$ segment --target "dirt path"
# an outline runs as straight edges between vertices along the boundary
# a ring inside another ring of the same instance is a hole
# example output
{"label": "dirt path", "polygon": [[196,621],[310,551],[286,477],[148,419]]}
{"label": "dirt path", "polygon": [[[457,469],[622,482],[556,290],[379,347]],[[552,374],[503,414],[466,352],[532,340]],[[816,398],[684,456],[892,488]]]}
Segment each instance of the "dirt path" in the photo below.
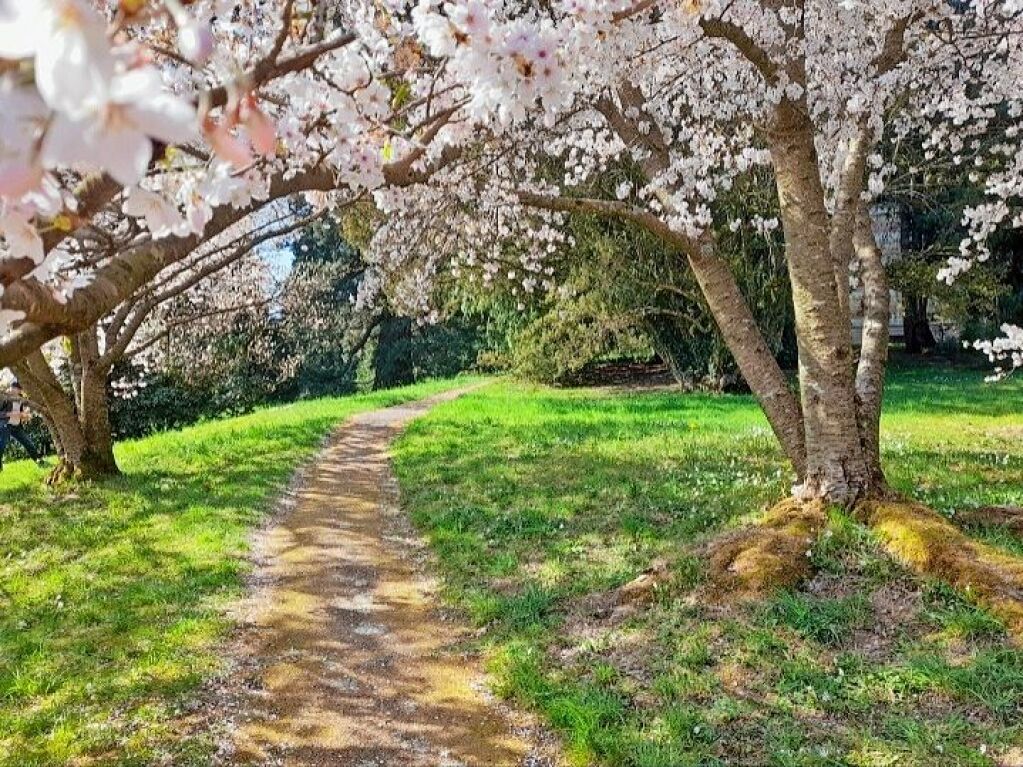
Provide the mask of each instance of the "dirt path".
{"label": "dirt path", "polygon": [[255,595],[237,653],[235,720],[225,758],[227,764],[264,764],[310,767],[512,767],[549,764],[532,752],[526,733],[480,691],[476,665],[456,650],[463,631],[437,608],[434,584],[422,574],[423,549],[397,508],[397,488],[389,468],[388,447],[404,425],[436,404],[463,393],[452,392],[419,402],[357,416],[341,427],[295,491],[293,508],[265,533],[259,545],[259,581],[265,585]]}

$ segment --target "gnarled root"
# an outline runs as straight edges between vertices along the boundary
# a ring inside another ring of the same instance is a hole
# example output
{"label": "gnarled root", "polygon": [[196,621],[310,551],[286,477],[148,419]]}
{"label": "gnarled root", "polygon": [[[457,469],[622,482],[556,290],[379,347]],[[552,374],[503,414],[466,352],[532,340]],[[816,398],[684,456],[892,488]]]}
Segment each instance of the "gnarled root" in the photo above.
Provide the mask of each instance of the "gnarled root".
{"label": "gnarled root", "polygon": [[74,480],[75,476],[74,468],[72,464],[62,457],[50,472],[45,481],[47,486],[54,487]]}
{"label": "gnarled root", "polygon": [[708,551],[709,568],[708,583],[710,595],[718,599],[739,600],[760,597],[779,589],[798,585],[812,574],[813,569],[808,552],[826,525],[826,506],[822,501],[802,502],[795,499],[787,499],[773,507],[760,523],[728,534],[712,542]]}
{"label": "gnarled root", "polygon": [[1001,619],[1016,640],[1023,640],[1023,560],[1008,555],[990,546],[970,538],[939,514],[921,505],[908,502],[877,501],[861,503],[857,510],[857,516],[878,534],[889,552],[916,573],[942,580],[963,592]]}

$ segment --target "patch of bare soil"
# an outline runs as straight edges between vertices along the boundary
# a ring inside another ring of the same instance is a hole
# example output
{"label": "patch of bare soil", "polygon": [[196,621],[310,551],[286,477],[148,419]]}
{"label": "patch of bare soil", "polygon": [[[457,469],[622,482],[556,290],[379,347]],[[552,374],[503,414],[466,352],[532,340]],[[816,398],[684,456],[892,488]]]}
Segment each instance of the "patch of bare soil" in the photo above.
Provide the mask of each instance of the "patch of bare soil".
{"label": "patch of bare soil", "polygon": [[1023,426],[1006,426],[1002,427],[997,427],[987,430],[988,436],[1004,439],[1007,441],[1014,441],[1023,439]]}
{"label": "patch of bare soil", "polygon": [[1023,533],[1023,508],[1007,506],[989,506],[959,510],[955,514],[954,521],[960,524],[970,526],[1001,528],[1018,535]]}
{"label": "patch of bare soil", "polygon": [[293,493],[294,506],[260,536],[255,588],[235,644],[233,666],[206,715],[219,720],[222,737],[219,764],[321,767],[541,767],[555,764],[554,744],[527,719],[500,706],[486,694],[476,660],[464,651],[467,633],[456,617],[438,608],[437,583],[428,576],[428,554],[398,506],[398,491],[389,466],[388,447],[406,423],[459,391],[420,402],[358,416],[342,427]]}
{"label": "patch of bare soil", "polygon": [[629,390],[642,391],[651,389],[668,388],[678,389],[679,385],[665,364],[658,362],[610,362],[589,365],[569,378],[564,384],[571,387],[603,387],[619,390]]}

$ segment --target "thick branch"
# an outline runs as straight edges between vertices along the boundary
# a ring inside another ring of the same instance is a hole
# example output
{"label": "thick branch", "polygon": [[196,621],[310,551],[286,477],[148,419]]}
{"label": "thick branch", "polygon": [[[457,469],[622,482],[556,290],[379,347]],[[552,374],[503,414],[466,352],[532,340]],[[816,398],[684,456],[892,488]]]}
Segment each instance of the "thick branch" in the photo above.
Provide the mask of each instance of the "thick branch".
{"label": "thick branch", "polygon": [[768,83],[773,84],[778,79],[778,67],[766,52],[739,26],[731,22],[719,18],[715,19],[701,18],[699,23],[705,34],[709,37],[727,40],[749,61]]}
{"label": "thick branch", "polygon": [[850,290],[849,271],[856,254],[854,246],[854,232],[866,179],[866,163],[871,144],[868,120],[863,117],[856,126],[854,134],[849,142],[839,181],[829,236],[829,245],[834,266],[838,298],[838,309],[843,320],[851,321],[849,303]]}
{"label": "thick branch", "polygon": [[[3,308],[24,312],[27,319],[0,344],[0,365],[8,365],[60,334],[72,334],[89,328],[170,265],[184,258],[198,246],[201,238],[193,235],[185,237],[172,237],[122,253],[97,270],[91,284],[79,289],[63,304],[54,297],[48,287],[34,282],[17,282],[3,294],[0,304]],[[312,190],[329,191],[335,187],[333,173],[325,169],[317,169],[285,180],[280,176],[271,183],[269,199],[265,202],[254,202],[244,209],[236,209],[226,206],[218,209],[206,229],[204,237],[213,237],[266,204],[299,192]]]}

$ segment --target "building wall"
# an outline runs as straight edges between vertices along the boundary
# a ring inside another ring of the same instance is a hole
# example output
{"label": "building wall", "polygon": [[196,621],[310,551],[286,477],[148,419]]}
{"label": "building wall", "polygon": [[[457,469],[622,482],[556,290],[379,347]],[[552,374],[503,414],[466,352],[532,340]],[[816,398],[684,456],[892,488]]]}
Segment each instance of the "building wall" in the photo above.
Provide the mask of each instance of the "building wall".
{"label": "building wall", "polygon": [[[871,215],[875,237],[882,254],[883,263],[887,266],[902,257],[903,216],[901,208],[896,203],[881,203],[872,207]],[[900,341],[904,338],[904,306],[902,296],[898,291],[891,290],[890,332],[893,340]],[[850,306],[853,317],[853,343],[858,346],[862,340],[863,292],[854,279],[850,302]],[[938,340],[957,335],[955,327],[949,323],[942,321],[935,311],[935,307],[929,306],[928,315],[931,319],[932,332]]]}

